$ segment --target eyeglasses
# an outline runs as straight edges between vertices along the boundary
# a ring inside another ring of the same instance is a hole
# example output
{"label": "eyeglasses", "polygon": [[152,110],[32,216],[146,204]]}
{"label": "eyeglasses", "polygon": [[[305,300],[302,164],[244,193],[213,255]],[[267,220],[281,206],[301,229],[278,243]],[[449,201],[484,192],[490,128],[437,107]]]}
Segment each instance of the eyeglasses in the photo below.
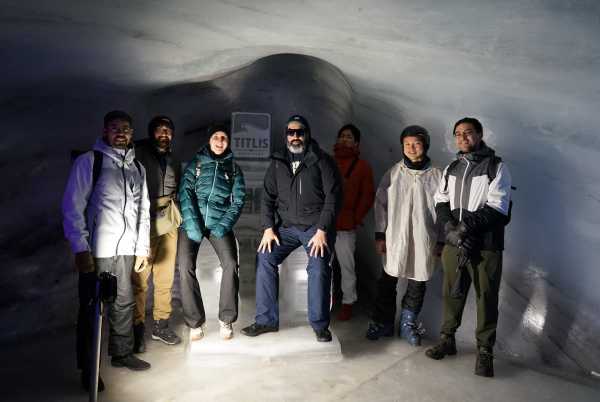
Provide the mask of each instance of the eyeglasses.
{"label": "eyeglasses", "polygon": [[133,131],[133,129],[128,127],[123,128],[115,127],[112,127],[108,128],[108,131],[113,134],[117,134],[122,133],[128,135],[126,134],[131,134]]}
{"label": "eyeglasses", "polygon": [[289,128],[286,130],[287,136],[293,137],[294,136],[300,137],[304,137],[306,132],[305,129],[301,128],[302,129],[291,129]]}
{"label": "eyeglasses", "polygon": [[464,139],[465,138],[472,138],[475,136],[475,132],[471,131],[467,132],[463,132],[461,133],[459,132],[455,132],[453,133],[454,137],[458,138],[459,137]]}

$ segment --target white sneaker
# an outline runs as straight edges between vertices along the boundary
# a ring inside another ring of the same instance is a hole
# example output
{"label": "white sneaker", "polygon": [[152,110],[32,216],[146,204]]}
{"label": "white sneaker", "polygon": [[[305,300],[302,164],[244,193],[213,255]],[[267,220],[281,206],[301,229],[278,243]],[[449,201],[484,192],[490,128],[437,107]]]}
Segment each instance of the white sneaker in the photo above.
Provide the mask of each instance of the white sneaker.
{"label": "white sneaker", "polygon": [[230,323],[226,323],[222,321],[219,320],[220,328],[220,335],[222,339],[227,340],[231,339],[233,336],[233,331],[232,324]]}
{"label": "white sneaker", "polygon": [[190,340],[192,341],[196,341],[201,340],[204,336],[203,326],[199,326],[201,327],[194,328],[190,328]]}

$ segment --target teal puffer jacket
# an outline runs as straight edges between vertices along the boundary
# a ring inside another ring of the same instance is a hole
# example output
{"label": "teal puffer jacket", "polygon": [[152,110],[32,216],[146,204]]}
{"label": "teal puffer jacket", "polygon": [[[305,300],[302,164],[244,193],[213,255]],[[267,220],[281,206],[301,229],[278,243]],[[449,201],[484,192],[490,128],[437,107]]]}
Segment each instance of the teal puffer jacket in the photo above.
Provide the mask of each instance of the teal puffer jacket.
{"label": "teal puffer jacket", "polygon": [[234,161],[233,154],[230,152],[222,158],[216,159],[211,156],[208,145],[201,149],[187,166],[182,178],[179,190],[179,198],[183,220],[182,224],[189,238],[194,241],[200,242],[203,236],[211,234],[217,237],[222,237],[231,230],[241,214],[245,198],[245,183],[241,169]]}

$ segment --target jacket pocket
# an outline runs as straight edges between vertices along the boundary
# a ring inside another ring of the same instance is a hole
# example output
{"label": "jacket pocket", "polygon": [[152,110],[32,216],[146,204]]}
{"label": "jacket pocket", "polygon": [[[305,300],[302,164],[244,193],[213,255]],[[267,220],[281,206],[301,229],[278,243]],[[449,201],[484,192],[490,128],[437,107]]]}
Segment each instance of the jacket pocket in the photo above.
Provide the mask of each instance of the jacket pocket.
{"label": "jacket pocket", "polygon": [[313,205],[308,205],[303,207],[302,210],[303,214],[306,215],[310,215],[321,212],[323,207],[323,205],[321,204],[311,204]]}

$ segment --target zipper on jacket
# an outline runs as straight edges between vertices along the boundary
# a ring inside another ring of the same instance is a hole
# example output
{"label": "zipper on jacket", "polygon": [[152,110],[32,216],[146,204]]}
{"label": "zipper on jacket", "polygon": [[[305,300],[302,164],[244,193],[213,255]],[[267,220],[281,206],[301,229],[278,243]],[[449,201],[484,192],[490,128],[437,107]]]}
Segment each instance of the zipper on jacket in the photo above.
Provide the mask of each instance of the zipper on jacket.
{"label": "zipper on jacket", "polygon": [[464,172],[461,183],[461,188],[459,200],[459,222],[462,221],[463,199],[463,194],[465,182],[465,179],[470,165],[469,160],[463,157],[463,159],[467,164],[467,165]]}
{"label": "zipper on jacket", "polygon": [[211,196],[212,196],[216,181],[216,178],[218,170],[219,165],[219,161],[215,161],[216,165],[215,164],[215,169],[213,177],[213,182],[211,188],[211,190],[207,199],[206,211],[205,216],[205,224],[208,224],[209,208],[209,204]]}
{"label": "zipper on jacket", "polygon": [[127,182],[125,172],[125,161],[127,150],[126,150],[123,156],[122,165],[121,170],[123,179],[124,197],[123,210],[122,215],[124,224],[123,231],[117,243],[116,248],[116,254],[118,257],[119,253],[118,253],[120,242],[126,233],[127,223],[125,213],[126,213],[127,197]]}

